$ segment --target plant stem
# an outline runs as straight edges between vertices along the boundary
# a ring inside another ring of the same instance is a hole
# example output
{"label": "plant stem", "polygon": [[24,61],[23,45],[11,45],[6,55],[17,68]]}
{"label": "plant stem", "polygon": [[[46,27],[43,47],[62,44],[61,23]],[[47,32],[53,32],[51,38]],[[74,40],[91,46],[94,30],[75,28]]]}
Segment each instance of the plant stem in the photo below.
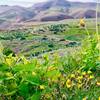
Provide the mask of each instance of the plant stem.
{"label": "plant stem", "polygon": [[85,29],[87,33],[88,37],[89,38],[90,38],[90,34],[86,26],[85,25]]}
{"label": "plant stem", "polygon": [[97,0],[96,9],[96,32],[97,38],[99,41],[99,37],[98,24],[98,12],[99,4],[99,0]]}

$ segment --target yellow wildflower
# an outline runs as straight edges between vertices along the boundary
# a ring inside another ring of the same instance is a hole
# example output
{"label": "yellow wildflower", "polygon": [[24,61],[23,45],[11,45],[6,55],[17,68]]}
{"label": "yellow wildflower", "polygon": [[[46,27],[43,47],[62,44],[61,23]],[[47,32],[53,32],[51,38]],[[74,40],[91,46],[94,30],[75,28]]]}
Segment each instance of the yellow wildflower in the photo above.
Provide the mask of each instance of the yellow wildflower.
{"label": "yellow wildflower", "polygon": [[51,98],[50,94],[45,94],[45,97],[49,99]]}
{"label": "yellow wildflower", "polygon": [[7,65],[12,66],[13,62],[12,59],[8,58],[5,59]]}
{"label": "yellow wildflower", "polygon": [[45,89],[45,86],[44,85],[40,85],[40,89],[43,90]]}
{"label": "yellow wildflower", "polygon": [[78,83],[82,83],[82,79],[81,81],[79,78]]}
{"label": "yellow wildflower", "polygon": [[77,80],[78,79],[79,80],[83,79],[83,76],[78,76]]}
{"label": "yellow wildflower", "polygon": [[3,47],[3,46],[0,41],[0,53],[2,53],[4,48]]}
{"label": "yellow wildflower", "polygon": [[81,73],[80,69],[79,71],[78,69],[77,73]]}
{"label": "yellow wildflower", "polygon": [[92,74],[92,71],[89,71],[86,73],[91,74]]}
{"label": "yellow wildflower", "polygon": [[97,85],[100,86],[100,82],[97,82]]}
{"label": "yellow wildflower", "polygon": [[81,72],[83,73],[81,74],[85,76],[87,73],[85,72]]}
{"label": "yellow wildflower", "polygon": [[100,100],[100,97],[97,99]]}
{"label": "yellow wildflower", "polygon": [[69,77],[74,78],[75,78],[75,75],[74,74],[70,74],[72,75]]}
{"label": "yellow wildflower", "polygon": [[94,77],[94,75],[90,75],[89,78],[89,79],[93,79]]}
{"label": "yellow wildflower", "polygon": [[69,78],[66,82],[66,84],[67,88],[71,88],[72,86],[73,85],[71,80]]}
{"label": "yellow wildflower", "polygon": [[82,86],[82,84],[77,84],[78,88],[81,88]]}
{"label": "yellow wildflower", "polygon": [[33,74],[31,75],[36,76],[36,73],[34,72],[31,73]]}
{"label": "yellow wildflower", "polygon": [[28,64],[29,62],[23,55],[21,58],[24,64]]}
{"label": "yellow wildflower", "polygon": [[66,95],[64,93],[62,96],[63,99],[66,99]]}
{"label": "yellow wildflower", "polygon": [[56,67],[48,67],[48,71],[51,71],[56,69]]}
{"label": "yellow wildflower", "polygon": [[87,100],[86,96],[85,98],[81,99],[83,100]]}
{"label": "yellow wildflower", "polygon": [[81,27],[85,27],[85,22],[83,18],[81,19],[80,20],[80,25]]}
{"label": "yellow wildflower", "polygon": [[11,77],[13,76],[12,73],[8,72],[7,71],[6,76]]}

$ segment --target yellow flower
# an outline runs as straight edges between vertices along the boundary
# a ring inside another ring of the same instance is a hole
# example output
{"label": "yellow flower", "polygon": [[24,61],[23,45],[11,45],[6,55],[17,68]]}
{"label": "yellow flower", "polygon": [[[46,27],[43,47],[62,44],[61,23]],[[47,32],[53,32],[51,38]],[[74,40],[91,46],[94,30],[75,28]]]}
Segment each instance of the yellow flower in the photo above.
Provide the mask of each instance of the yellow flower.
{"label": "yellow flower", "polygon": [[79,71],[78,69],[77,73],[81,73],[80,69]]}
{"label": "yellow flower", "polygon": [[79,80],[83,79],[83,76],[78,76],[77,80],[78,79]]}
{"label": "yellow flower", "polygon": [[45,89],[45,86],[44,85],[40,85],[40,89],[43,90]]}
{"label": "yellow flower", "polygon": [[72,75],[69,77],[74,78],[75,78],[75,75],[74,74],[70,74]]}
{"label": "yellow flower", "polygon": [[100,100],[100,97],[97,99]]}
{"label": "yellow flower", "polygon": [[23,55],[21,58],[24,64],[28,64],[29,62]]}
{"label": "yellow flower", "polygon": [[6,76],[11,77],[13,76],[12,73],[8,72],[7,71]]}
{"label": "yellow flower", "polygon": [[63,99],[67,97],[66,96],[64,93],[62,96]]}
{"label": "yellow flower", "polygon": [[83,100],[87,100],[86,96],[85,98],[81,99]]}
{"label": "yellow flower", "polygon": [[7,65],[12,66],[13,61],[11,60],[13,59],[7,58],[5,60]]}
{"label": "yellow flower", "polygon": [[85,76],[87,73],[85,72],[81,72],[83,73],[81,74]]}
{"label": "yellow flower", "polygon": [[67,88],[71,88],[73,85],[71,80],[69,78],[66,82],[66,84]]}
{"label": "yellow flower", "polygon": [[0,53],[2,53],[4,48],[3,47],[3,46],[0,41]]}
{"label": "yellow flower", "polygon": [[100,86],[100,82],[97,82],[97,85]]}
{"label": "yellow flower", "polygon": [[93,79],[94,77],[94,75],[90,75],[89,78],[89,79]]}
{"label": "yellow flower", "polygon": [[49,99],[51,98],[50,94],[45,94],[45,97]]}
{"label": "yellow flower", "polygon": [[85,27],[85,22],[83,18],[81,19],[80,20],[80,26]]}
{"label": "yellow flower", "polygon": [[36,76],[36,73],[34,72],[31,73],[33,74],[31,75]]}
{"label": "yellow flower", "polygon": [[79,89],[80,88],[82,87],[82,84],[79,84],[77,85]]}
{"label": "yellow flower", "polygon": [[82,79],[81,81],[79,78],[78,83],[82,83]]}
{"label": "yellow flower", "polygon": [[48,67],[48,71],[51,71],[56,69],[56,67]]}
{"label": "yellow flower", "polygon": [[92,71],[89,71],[86,73],[91,74],[92,74]]}

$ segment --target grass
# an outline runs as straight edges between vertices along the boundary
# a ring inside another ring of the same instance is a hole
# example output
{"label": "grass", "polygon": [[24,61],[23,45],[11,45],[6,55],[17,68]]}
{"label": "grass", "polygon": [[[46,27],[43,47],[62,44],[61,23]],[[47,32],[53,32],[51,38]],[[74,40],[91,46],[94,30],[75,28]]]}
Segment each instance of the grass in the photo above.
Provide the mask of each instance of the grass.
{"label": "grass", "polygon": [[[43,100],[47,99],[45,100],[51,99],[49,98],[55,99],[59,98],[59,100],[66,99],[70,100],[72,99],[76,99],[80,100],[84,98],[96,100],[99,98],[99,85],[97,84],[99,81],[99,69],[96,69],[96,71],[88,71],[90,70],[85,71],[79,70],[81,68],[80,65],[82,62],[80,61],[83,61],[81,56],[77,53],[77,49],[76,52],[70,52],[70,54],[68,54],[62,57],[55,53],[54,53],[52,57],[48,53],[42,56],[42,57],[40,60],[36,58],[36,59],[27,60],[26,58],[22,57],[13,57],[9,55],[10,56],[6,57],[4,55],[4,63],[1,63],[0,74],[1,75],[0,80],[1,85],[0,83],[1,100],[4,98],[4,99],[8,98],[12,100],[19,99],[21,98],[24,99],[39,100],[40,98]],[[77,55],[77,59],[76,57]]]}
{"label": "grass", "polygon": [[[63,30],[57,29],[59,25],[52,24],[52,25],[47,26],[49,25],[37,27],[36,26],[36,30],[29,29],[25,30],[19,30],[7,32],[2,32],[0,35],[2,43],[2,44],[0,44],[0,77],[0,99],[3,100],[37,100],[71,100],[98,100],[100,97],[100,73],[99,75],[100,69],[100,53],[99,42],[96,37],[94,33],[94,29],[90,29],[89,32],[90,37],[87,37],[86,30],[77,28],[77,25],[69,24],[67,26],[63,23],[64,29],[66,26],[66,31],[60,32]],[[4,55],[7,53],[4,53],[5,47],[9,47],[11,49],[15,51],[18,50],[18,54],[16,55],[11,54],[13,53],[6,52],[10,55]],[[72,43],[80,43],[81,45],[76,46]],[[34,58],[29,55],[33,54]],[[90,28],[91,24],[87,27]],[[60,22],[60,28],[62,25]],[[56,33],[55,35],[55,31],[56,29]],[[70,23],[72,23],[71,20]],[[2,46],[3,43],[4,46]]]}

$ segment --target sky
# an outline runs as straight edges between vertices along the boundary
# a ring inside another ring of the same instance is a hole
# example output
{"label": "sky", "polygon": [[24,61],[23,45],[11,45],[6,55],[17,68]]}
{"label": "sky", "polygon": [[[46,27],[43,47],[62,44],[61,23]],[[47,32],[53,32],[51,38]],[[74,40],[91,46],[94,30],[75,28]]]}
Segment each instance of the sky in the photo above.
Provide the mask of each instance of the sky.
{"label": "sky", "polygon": [[[0,5],[17,5],[24,6],[28,7],[33,5],[34,3],[48,1],[46,0],[0,0]],[[71,1],[75,1],[88,2],[92,2],[96,0],[68,0]]]}

